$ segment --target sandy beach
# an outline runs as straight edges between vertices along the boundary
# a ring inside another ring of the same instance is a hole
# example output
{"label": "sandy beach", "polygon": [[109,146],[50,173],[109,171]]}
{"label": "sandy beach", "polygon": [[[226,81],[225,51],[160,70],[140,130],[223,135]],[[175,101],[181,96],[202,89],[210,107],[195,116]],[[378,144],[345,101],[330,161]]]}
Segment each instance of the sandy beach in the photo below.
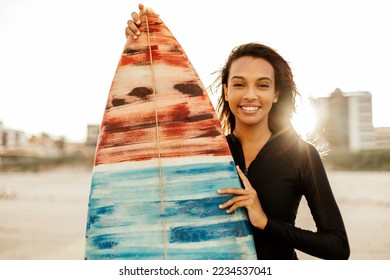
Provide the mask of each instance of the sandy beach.
{"label": "sandy beach", "polygon": [[[79,260],[84,258],[84,241],[87,211],[91,174],[91,170],[86,168],[62,168],[49,171],[36,173],[32,172],[0,173],[0,260]],[[345,221],[351,247],[351,259],[358,260],[390,260],[390,172],[361,172],[329,171],[328,175],[336,198]],[[305,201],[303,201],[298,216],[297,225],[302,228],[316,229]],[[298,252],[300,259],[315,259],[302,253]]]}

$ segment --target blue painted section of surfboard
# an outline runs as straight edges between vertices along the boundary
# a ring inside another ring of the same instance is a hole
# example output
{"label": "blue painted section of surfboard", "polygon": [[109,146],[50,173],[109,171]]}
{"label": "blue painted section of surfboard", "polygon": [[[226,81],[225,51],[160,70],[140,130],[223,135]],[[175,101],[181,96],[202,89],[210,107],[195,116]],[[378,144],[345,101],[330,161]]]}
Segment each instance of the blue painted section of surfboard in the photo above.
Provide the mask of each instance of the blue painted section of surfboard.
{"label": "blue painted section of surfboard", "polygon": [[[226,214],[225,210],[219,209],[218,205],[226,201],[229,197],[216,194],[220,187],[236,187],[239,182],[233,162],[227,157],[198,158],[194,157],[183,161],[188,164],[177,164],[174,160],[164,159],[161,175],[157,164],[152,165],[143,163],[111,164],[101,165],[95,168],[92,180],[89,219],[87,227],[87,259],[256,259],[256,254],[249,222],[244,209],[240,209],[233,214]],[[163,179],[163,193],[157,187],[160,183],[160,175]]]}

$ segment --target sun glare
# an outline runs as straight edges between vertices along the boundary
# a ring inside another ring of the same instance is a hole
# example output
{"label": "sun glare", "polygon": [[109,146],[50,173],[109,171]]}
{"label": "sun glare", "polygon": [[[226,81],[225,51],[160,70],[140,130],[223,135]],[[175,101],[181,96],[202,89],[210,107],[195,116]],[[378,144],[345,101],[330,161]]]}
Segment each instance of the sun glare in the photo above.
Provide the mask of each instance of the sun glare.
{"label": "sun glare", "polygon": [[305,138],[309,138],[312,133],[313,133],[317,123],[317,115],[315,110],[313,106],[308,99],[306,99],[302,98],[298,104],[297,102],[297,108],[296,112],[293,116],[292,123],[294,128],[301,137]]}

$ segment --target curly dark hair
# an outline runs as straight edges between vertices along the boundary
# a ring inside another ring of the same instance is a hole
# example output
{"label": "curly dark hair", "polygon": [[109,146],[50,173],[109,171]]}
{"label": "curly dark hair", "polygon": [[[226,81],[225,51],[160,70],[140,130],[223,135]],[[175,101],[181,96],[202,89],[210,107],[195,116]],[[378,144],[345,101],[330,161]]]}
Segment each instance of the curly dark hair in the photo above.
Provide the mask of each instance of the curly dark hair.
{"label": "curly dark hair", "polygon": [[223,85],[228,85],[228,79],[232,63],[243,56],[247,56],[257,58],[261,58],[269,62],[274,67],[275,81],[275,89],[279,94],[277,103],[273,104],[272,108],[269,114],[268,123],[270,129],[272,133],[278,133],[287,129],[292,129],[291,119],[296,107],[296,96],[299,96],[293,77],[292,71],[287,61],[273,49],[265,45],[257,43],[249,43],[238,46],[232,50],[224,66],[219,72],[219,76],[213,84],[217,91],[220,90],[220,94],[218,98],[217,109],[221,123],[225,133],[232,133],[235,128],[235,117],[232,113],[227,102],[224,97]]}

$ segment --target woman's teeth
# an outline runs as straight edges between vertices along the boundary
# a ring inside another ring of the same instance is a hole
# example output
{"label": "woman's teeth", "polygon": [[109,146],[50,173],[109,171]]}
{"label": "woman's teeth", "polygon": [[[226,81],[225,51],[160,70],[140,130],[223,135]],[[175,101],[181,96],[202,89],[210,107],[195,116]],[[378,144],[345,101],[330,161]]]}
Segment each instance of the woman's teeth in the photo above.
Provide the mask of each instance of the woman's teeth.
{"label": "woman's teeth", "polygon": [[241,107],[243,110],[248,111],[255,111],[259,109],[259,107]]}

